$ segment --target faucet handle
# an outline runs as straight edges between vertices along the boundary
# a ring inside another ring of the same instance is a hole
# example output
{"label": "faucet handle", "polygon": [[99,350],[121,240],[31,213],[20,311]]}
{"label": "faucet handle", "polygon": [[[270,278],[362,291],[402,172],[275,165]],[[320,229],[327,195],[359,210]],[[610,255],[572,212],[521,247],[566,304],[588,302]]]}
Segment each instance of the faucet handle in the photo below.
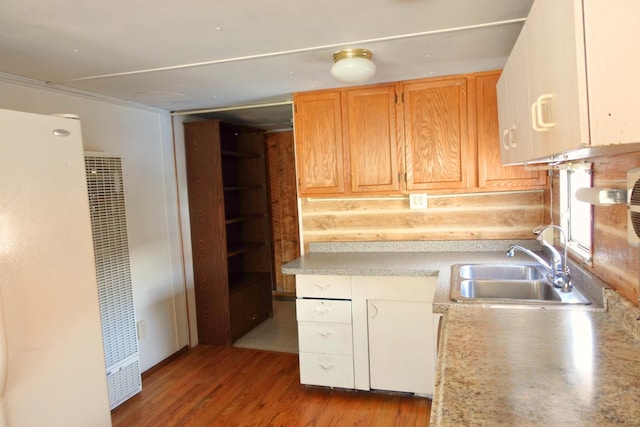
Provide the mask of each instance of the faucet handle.
{"label": "faucet handle", "polygon": [[548,226],[546,225],[540,225],[536,227],[531,231],[537,236],[541,234],[540,233]]}
{"label": "faucet handle", "polygon": [[558,272],[556,275],[555,281],[553,284],[555,287],[560,288],[562,292],[571,292],[573,287],[571,281],[571,277],[568,268],[565,268],[562,272]]}

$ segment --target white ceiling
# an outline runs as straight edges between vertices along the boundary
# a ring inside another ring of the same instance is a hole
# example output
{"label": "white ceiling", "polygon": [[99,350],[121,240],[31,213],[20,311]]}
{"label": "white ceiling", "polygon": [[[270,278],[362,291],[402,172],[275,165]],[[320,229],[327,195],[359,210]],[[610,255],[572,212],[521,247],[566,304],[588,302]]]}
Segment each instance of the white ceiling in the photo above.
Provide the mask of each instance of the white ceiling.
{"label": "white ceiling", "polygon": [[[344,47],[369,48],[373,53],[378,72],[368,84],[502,68],[534,0],[182,0],[119,0],[97,1],[75,0],[0,0],[0,72],[74,90],[146,105],[169,111],[182,111],[259,104],[291,100],[291,93],[345,86],[333,79],[329,73],[333,52]],[[290,115],[290,106],[247,111],[239,110],[228,114],[265,121],[282,120],[282,115]],[[269,118],[268,110],[280,112]]]}

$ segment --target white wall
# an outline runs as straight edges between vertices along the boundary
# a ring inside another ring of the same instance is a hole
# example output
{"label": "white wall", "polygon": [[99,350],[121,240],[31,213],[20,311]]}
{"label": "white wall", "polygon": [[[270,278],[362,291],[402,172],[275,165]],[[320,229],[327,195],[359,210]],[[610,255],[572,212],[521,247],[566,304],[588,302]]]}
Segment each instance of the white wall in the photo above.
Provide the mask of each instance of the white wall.
{"label": "white wall", "polygon": [[199,119],[187,116],[175,116],[173,119],[173,126],[175,146],[176,172],[178,186],[182,239],[184,252],[183,257],[185,261],[185,272],[188,306],[191,308],[188,313],[189,319],[191,344],[194,346],[198,343],[197,330],[196,303],[193,277],[192,246],[190,231],[190,222],[188,200],[188,191],[186,165],[185,142],[184,130],[183,123],[202,119]]}
{"label": "white wall", "polygon": [[185,280],[181,247],[181,237],[172,134],[172,122],[169,113],[133,107],[80,95],[65,93],[0,77],[0,108],[44,114],[72,113],[80,116],[85,150],[105,152],[121,156],[123,161],[133,292],[137,321],[144,320],[147,325],[147,337],[139,341],[141,366],[144,371],[189,344],[189,337],[186,302],[186,282],[192,283],[192,279]]}

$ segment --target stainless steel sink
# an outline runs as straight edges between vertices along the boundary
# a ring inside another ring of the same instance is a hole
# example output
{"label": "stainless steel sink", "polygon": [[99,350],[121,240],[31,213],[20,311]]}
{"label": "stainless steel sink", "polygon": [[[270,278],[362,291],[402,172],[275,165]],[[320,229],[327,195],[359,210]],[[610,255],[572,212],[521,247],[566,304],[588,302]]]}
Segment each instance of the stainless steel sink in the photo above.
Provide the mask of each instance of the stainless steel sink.
{"label": "stainless steel sink", "polygon": [[538,269],[534,265],[506,264],[472,264],[468,265],[462,265],[458,270],[458,276],[463,279],[490,280],[536,280],[545,278],[545,274]]}
{"label": "stainless steel sink", "polygon": [[561,301],[560,297],[551,284],[545,281],[539,280],[462,280],[460,287],[460,295],[462,298],[485,299],[529,300],[556,301]]}
{"label": "stainless steel sink", "polygon": [[587,305],[592,303],[574,288],[571,292],[562,292],[551,284],[546,278],[546,271],[540,266],[533,264],[506,264],[462,264],[454,265],[452,269],[452,275],[451,298],[455,301],[477,303],[524,304],[554,305],[559,304],[576,304]]}

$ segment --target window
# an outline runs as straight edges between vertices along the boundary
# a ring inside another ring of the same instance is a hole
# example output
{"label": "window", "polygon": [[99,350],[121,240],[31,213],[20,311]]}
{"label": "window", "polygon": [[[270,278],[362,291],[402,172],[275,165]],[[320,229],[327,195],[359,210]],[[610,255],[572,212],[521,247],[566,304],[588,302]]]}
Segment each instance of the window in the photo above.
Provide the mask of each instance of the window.
{"label": "window", "polygon": [[593,209],[591,204],[577,200],[575,193],[579,188],[592,187],[592,178],[591,163],[587,164],[581,164],[575,167],[570,167],[560,171],[560,224],[567,234],[569,251],[574,255],[587,262],[591,262],[592,254],[592,227]]}

